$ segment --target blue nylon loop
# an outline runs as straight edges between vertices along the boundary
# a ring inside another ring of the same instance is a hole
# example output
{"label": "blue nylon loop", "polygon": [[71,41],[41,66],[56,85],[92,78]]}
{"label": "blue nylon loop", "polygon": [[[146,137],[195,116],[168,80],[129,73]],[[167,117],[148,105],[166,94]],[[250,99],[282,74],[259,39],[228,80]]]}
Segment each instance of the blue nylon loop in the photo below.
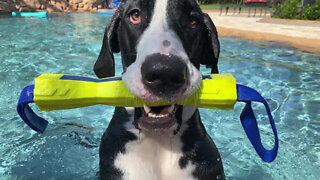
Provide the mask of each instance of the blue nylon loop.
{"label": "blue nylon loop", "polygon": [[[237,93],[238,97],[237,101],[239,102],[243,102],[247,103],[241,114],[240,117],[242,125],[251,143],[258,154],[263,161],[267,162],[271,162],[276,158],[278,150],[278,136],[274,120],[271,114],[270,109],[267,103],[263,97],[256,91],[254,89],[241,85],[237,84]],[[269,150],[265,149],[261,141],[260,133],[259,133],[257,121],[254,115],[253,108],[252,110],[251,102],[259,102],[264,104],[266,111],[268,115],[269,121],[274,135],[274,139],[275,143],[273,149]]]}
{"label": "blue nylon loop", "polygon": [[28,126],[34,130],[39,133],[43,133],[46,128],[48,124],[48,122],[44,119],[36,115],[30,107],[29,104],[34,102],[34,97],[33,93],[34,89],[34,85],[30,85],[30,86],[25,87],[21,93],[17,107],[18,114],[20,115],[20,116]]}

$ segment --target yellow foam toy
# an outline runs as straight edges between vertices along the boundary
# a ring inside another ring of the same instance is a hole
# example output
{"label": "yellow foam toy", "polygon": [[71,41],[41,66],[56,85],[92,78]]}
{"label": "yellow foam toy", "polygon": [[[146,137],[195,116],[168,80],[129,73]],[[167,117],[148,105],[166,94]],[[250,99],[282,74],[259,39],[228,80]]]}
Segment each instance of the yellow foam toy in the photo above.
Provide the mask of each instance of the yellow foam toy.
{"label": "yellow foam toy", "polygon": [[[17,107],[17,112],[24,121],[31,128],[39,133],[43,133],[49,122],[34,113],[28,104],[35,102],[41,110],[47,110],[45,111],[76,108],[100,104],[115,106],[136,107],[142,107],[145,103],[150,106],[170,105],[174,103],[182,105],[204,108],[228,110],[233,109],[234,105],[237,101],[247,103],[240,116],[242,125],[250,141],[258,154],[264,161],[269,162],[274,160],[278,151],[278,136],[274,121],[269,107],[266,101],[258,92],[251,88],[237,84],[235,78],[230,74],[224,74],[204,75],[201,85],[195,93],[185,99],[175,102],[168,102],[164,100],[155,103],[151,103],[137,97],[132,94],[123,82],[120,77],[116,77],[103,79],[88,78],[88,77],[57,74],[44,74],[35,79],[35,85],[29,85],[22,90]],[[257,102],[262,103],[265,107],[274,136],[275,144],[272,150],[266,150],[261,143],[257,122],[250,102]]]}
{"label": "yellow foam toy", "polygon": [[220,74],[204,75],[201,86],[199,88],[194,94],[182,100],[175,102],[170,102],[163,100],[155,103],[151,103],[137,97],[132,94],[123,82],[120,77],[116,77],[103,79],[88,78],[88,77],[59,74],[43,74],[35,79],[34,97],[34,101],[41,110],[49,111],[54,110],[68,109],[89,106],[99,104],[124,107],[142,107],[145,102],[149,106],[156,106],[174,104],[172,103],[183,105],[204,108],[229,110],[233,109],[237,99],[236,79],[230,74]]}

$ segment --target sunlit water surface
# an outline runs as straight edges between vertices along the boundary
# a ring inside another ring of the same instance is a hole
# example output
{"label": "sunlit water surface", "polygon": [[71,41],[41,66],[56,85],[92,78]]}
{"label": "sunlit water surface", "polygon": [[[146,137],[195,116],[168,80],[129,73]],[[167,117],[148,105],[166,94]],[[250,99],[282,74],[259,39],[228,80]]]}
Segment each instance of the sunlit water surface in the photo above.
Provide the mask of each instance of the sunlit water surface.
{"label": "sunlit water surface", "polygon": [[[16,112],[16,106],[21,90],[26,86],[33,83],[34,78],[43,73],[62,73],[95,76],[92,69],[100,49],[105,27],[110,18],[109,16],[86,13],[75,14],[53,14],[47,19],[0,17],[0,90],[0,160],[0,179],[93,179],[97,178],[99,158],[98,153],[98,148],[102,134],[105,130],[113,113],[113,107],[103,106],[96,106],[78,109],[49,112],[36,111],[50,122],[44,134],[40,135],[31,130],[19,117]],[[311,54],[288,48],[273,42],[267,42],[258,44],[235,38],[220,38],[221,46],[221,52],[219,67],[221,73],[233,73],[238,83],[249,86],[259,91],[267,100],[270,106],[278,128],[280,144],[278,158],[273,163],[264,163],[255,152],[242,129],[239,116],[244,104],[238,103],[232,111],[213,110],[201,109],[202,121],[221,152],[227,179],[265,180],[294,179],[319,179],[320,173],[320,55]],[[273,146],[273,135],[262,108],[258,105],[257,115],[264,145],[270,148]],[[116,55],[117,76],[121,74],[121,63],[119,55]],[[203,73],[208,73],[210,69],[202,68]],[[70,123],[80,125],[86,128],[69,125]]]}

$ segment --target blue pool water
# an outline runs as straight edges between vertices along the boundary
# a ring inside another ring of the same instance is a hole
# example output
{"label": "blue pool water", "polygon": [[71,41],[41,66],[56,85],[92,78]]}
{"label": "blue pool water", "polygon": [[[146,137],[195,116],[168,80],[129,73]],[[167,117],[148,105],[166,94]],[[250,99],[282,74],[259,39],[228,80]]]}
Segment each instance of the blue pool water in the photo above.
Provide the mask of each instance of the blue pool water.
{"label": "blue pool water", "polygon": [[[43,73],[63,73],[95,76],[92,69],[100,49],[105,27],[110,18],[109,16],[86,13],[75,14],[53,14],[47,19],[0,17],[0,90],[0,165],[0,179],[95,179],[98,171],[98,147],[101,135],[107,127],[114,108],[105,106],[96,106],[78,109],[49,112],[37,112],[49,121],[49,126],[43,135],[37,134],[24,124],[15,111],[19,94],[23,87],[33,83],[33,78]],[[255,152],[242,129],[239,117],[243,104],[238,103],[233,111],[211,110],[201,109],[202,119],[209,133],[214,140],[220,151],[228,179],[244,180],[278,180],[287,179],[291,180],[319,179],[320,173],[320,55],[311,54],[286,47],[273,42],[266,42],[258,44],[235,38],[220,38],[221,44],[221,56],[219,64],[220,73],[233,73],[239,83],[252,87],[260,92],[268,101],[276,122],[279,134],[280,147],[277,159],[271,163],[263,163]],[[273,144],[273,136],[267,120],[261,115],[264,111],[256,110],[264,145],[271,148]],[[117,54],[116,58],[117,74],[121,74],[120,58]],[[208,72],[207,68],[201,67],[203,73]]]}

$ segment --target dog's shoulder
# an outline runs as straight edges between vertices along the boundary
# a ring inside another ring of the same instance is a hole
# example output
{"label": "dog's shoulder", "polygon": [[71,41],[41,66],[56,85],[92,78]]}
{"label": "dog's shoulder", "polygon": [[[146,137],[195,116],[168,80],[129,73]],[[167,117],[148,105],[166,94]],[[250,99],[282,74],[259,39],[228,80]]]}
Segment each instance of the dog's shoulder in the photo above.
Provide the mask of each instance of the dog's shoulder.
{"label": "dog's shoulder", "polygon": [[114,115],[107,129],[102,137],[100,146],[99,150],[100,158],[100,169],[103,169],[103,171],[100,171],[100,178],[103,179],[113,180],[117,180],[121,179],[123,172],[118,168],[114,166],[114,162],[116,157],[119,152],[125,153],[125,145],[129,142],[137,139],[137,136],[133,133],[126,130],[124,124],[130,121],[130,116],[128,112],[127,112],[125,108],[120,108],[116,107]]}
{"label": "dog's shoulder", "polygon": [[113,117],[107,129],[103,135],[101,141],[100,150],[103,154],[107,153],[114,156],[114,154],[120,152],[125,153],[125,145],[129,142],[137,139],[137,136],[133,133],[129,131],[127,131],[125,127],[125,123],[128,123],[130,120],[130,116],[128,112],[127,112],[125,108],[121,108],[117,107],[115,110]]}
{"label": "dog's shoulder", "polygon": [[179,162],[181,168],[185,168],[190,163],[194,165],[195,167],[193,174],[196,178],[201,179],[225,179],[221,157],[215,144],[207,133],[205,128],[200,119],[200,115],[198,109],[194,114],[186,123],[188,127],[181,136],[181,140],[183,145],[182,149],[183,155]]}

